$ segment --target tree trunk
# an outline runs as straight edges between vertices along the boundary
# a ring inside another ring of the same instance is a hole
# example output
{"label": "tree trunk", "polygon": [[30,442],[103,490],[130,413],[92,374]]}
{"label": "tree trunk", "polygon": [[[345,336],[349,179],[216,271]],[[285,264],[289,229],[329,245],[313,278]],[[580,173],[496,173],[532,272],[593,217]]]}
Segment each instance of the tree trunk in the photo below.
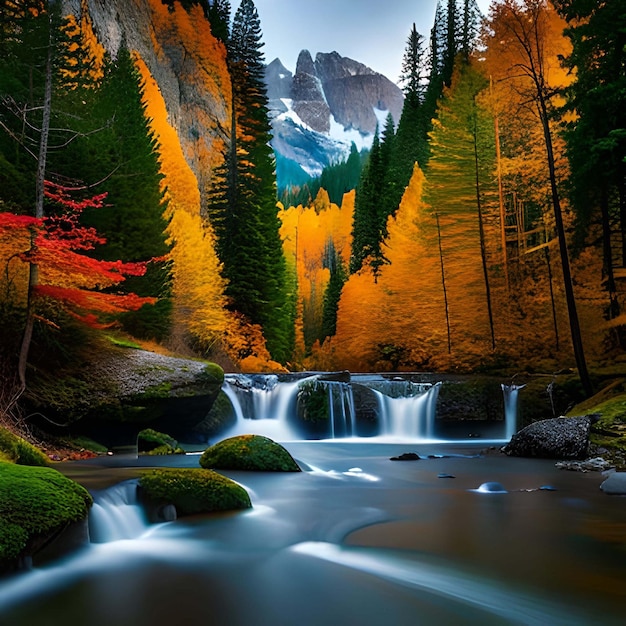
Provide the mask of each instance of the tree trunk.
{"label": "tree trunk", "polygon": [[542,89],[537,85],[539,115],[542,123],[548,163],[552,202],[559,245],[567,307],[568,311],[571,335],[576,363],[580,379],[585,393],[589,398],[593,393],[593,389],[587,368],[573,285],[571,271],[559,194],[556,177],[555,162],[551,131],[549,124],[549,118],[546,101]]}
{"label": "tree trunk", "polygon": [[[50,122],[51,118],[54,42],[54,34],[52,10],[55,3],[51,0],[49,4],[49,35],[47,55],[41,132],[39,147],[36,179],[35,218],[42,219],[44,215],[44,191]],[[20,386],[18,393],[23,393],[26,388],[26,370],[34,326],[34,318],[33,301],[34,293],[39,281],[39,269],[37,263],[31,259],[29,265],[29,279],[27,301],[26,322],[21,344],[18,363],[18,375]],[[36,231],[31,231],[30,252],[31,256],[36,251]]]}
{"label": "tree trunk", "polygon": [[448,354],[451,354],[451,333],[449,315],[449,311],[446,285],[445,278],[443,254],[441,236],[439,217],[438,212],[436,215],[436,219],[438,235],[438,242],[440,261],[442,284],[444,299],[446,321]]}

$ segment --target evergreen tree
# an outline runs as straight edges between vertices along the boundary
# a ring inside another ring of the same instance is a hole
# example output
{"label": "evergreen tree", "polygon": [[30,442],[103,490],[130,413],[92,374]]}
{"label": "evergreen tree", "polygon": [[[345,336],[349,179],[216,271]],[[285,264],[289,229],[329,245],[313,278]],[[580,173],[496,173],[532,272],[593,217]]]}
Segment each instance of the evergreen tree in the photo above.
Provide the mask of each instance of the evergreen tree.
{"label": "evergreen tree", "polygon": [[[56,171],[72,171],[73,176],[96,185],[95,189],[108,191],[106,206],[96,210],[86,210],[83,214],[83,223],[93,227],[105,237],[107,243],[92,252],[96,258],[113,261],[120,259],[145,262],[154,259],[161,259],[167,254],[165,208],[160,184],[161,178],[156,146],[150,132],[142,101],[142,91],[139,74],[127,48],[121,47],[115,61],[109,60],[105,67],[104,77],[97,89],[77,89],[73,94],[75,101],[87,102],[92,114],[81,122],[81,134],[59,156],[53,155],[51,162]],[[172,308],[169,271],[163,259],[149,263],[148,270],[144,276],[130,279],[123,284],[122,290],[159,298],[155,305],[146,305],[136,312],[125,314],[123,318],[124,328],[139,337],[163,340],[170,328]]]}
{"label": "evergreen tree", "polygon": [[381,266],[387,262],[382,250],[382,242],[386,234],[386,224],[388,217],[398,208],[390,205],[389,196],[389,170],[395,139],[393,120],[389,115],[381,138],[377,129],[374,138],[368,162],[362,173],[356,194],[352,236],[352,252],[350,262],[350,273],[356,273],[366,262],[372,269],[376,278]]}
{"label": "evergreen tree", "polygon": [[328,337],[333,337],[336,333],[338,308],[342,290],[348,276],[342,260],[341,256],[337,251],[331,239],[327,247],[325,266],[330,270],[330,278],[324,294],[321,335],[321,343]]}
{"label": "evergreen tree", "polygon": [[230,32],[229,28],[231,11],[231,6],[229,0],[208,0],[208,4],[205,8],[207,16],[211,25],[211,30],[214,36],[222,42],[227,43],[229,38]]}
{"label": "evergreen tree", "polygon": [[[571,173],[571,194],[577,217],[577,228],[580,240],[586,236],[592,223],[600,222],[602,231],[604,270],[609,298],[607,317],[615,318],[619,313],[613,264],[626,265],[626,39],[624,35],[626,27],[626,5],[616,2],[594,3],[577,0],[557,0],[555,4],[561,15],[571,23],[566,32],[574,48],[565,63],[575,73],[576,79],[567,91],[567,109],[576,113],[566,132]],[[614,223],[618,225],[619,238],[613,242]]]}
{"label": "evergreen tree", "polygon": [[401,79],[404,84],[404,90],[405,98],[403,108],[396,135],[395,144],[389,175],[390,204],[397,207],[412,175],[415,162],[423,168],[428,158],[427,133],[429,126],[425,118],[424,101],[426,94],[425,82],[426,76],[426,63],[423,45],[424,37],[417,32],[414,24],[408,39],[403,62],[403,72]]}
{"label": "evergreen tree", "polygon": [[495,148],[492,119],[486,110],[479,105],[476,97],[488,84],[486,79],[476,68],[458,58],[451,86],[445,90],[436,122],[431,133],[432,154],[428,170],[428,202],[441,220],[441,238],[444,260],[449,273],[457,277],[448,287],[452,304],[450,311],[451,317],[466,315],[463,307],[470,307],[475,318],[475,330],[481,329],[483,340],[490,339],[491,348],[495,348],[495,336],[491,277],[489,273],[492,246],[487,240],[494,242],[493,221],[488,219],[494,210],[496,197],[492,172],[495,164]]}
{"label": "evergreen tree", "polygon": [[277,215],[274,163],[273,153],[269,144],[271,128],[268,118],[260,21],[253,0],[243,0],[235,13],[228,48],[228,56],[233,92],[233,102],[230,145],[221,177],[221,186],[214,190],[208,210],[218,239],[217,251],[224,268],[224,275],[228,282],[226,292],[232,309],[244,315],[250,323],[261,325],[270,352],[275,359],[285,362],[291,354],[292,321],[286,286],[286,269],[279,232],[280,223]]}
{"label": "evergreen tree", "polygon": [[445,16],[445,33],[441,72],[444,85],[449,86],[451,82],[456,56],[460,49],[460,39],[459,28],[460,18],[456,0],[447,0]]}
{"label": "evergreen tree", "polygon": [[476,38],[478,34],[481,17],[481,13],[475,0],[463,0],[463,9],[461,17],[461,28],[459,48],[465,59],[468,59],[471,52],[473,51]]}

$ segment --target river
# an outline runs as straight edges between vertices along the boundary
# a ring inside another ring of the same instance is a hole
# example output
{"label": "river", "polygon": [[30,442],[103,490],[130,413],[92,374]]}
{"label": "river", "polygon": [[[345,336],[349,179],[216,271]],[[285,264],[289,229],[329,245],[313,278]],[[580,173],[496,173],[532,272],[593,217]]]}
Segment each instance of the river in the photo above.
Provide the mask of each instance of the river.
{"label": "river", "polygon": [[[491,624],[582,625],[622,624],[626,600],[626,498],[600,492],[601,475],[594,472],[582,474],[556,469],[553,461],[507,458],[492,450],[484,455],[485,443],[394,443],[337,440],[333,441],[292,441],[284,444],[306,471],[290,474],[223,472],[248,489],[254,508],[244,512],[195,516],[153,526],[140,521],[133,525],[128,538],[93,543],[64,559],[0,581],[0,623],[4,626],[164,626],[173,624],[235,626],[313,626],[331,624],[374,626]],[[63,470],[102,497],[101,486],[119,481],[132,468],[156,464],[154,458],[113,458],[104,461],[64,464]],[[198,455],[161,458],[156,463],[189,467],[198,466]],[[503,485],[505,493],[482,492],[477,488],[493,480]],[[407,452],[419,453],[419,461],[390,461],[390,457]],[[131,502],[116,512],[123,520],[138,512]]]}

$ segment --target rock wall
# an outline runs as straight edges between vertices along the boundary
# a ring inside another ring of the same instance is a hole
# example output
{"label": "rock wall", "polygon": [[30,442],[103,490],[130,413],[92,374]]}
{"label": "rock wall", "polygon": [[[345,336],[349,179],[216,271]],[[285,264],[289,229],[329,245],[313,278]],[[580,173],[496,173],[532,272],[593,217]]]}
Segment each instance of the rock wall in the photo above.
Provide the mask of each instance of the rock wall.
{"label": "rock wall", "polygon": [[226,61],[226,52],[223,44],[214,38],[200,7],[195,7],[188,13],[177,3],[172,11],[159,0],[64,0],[64,14],[74,14],[79,18],[87,13],[93,25],[97,38],[114,59],[121,45],[125,44],[129,50],[141,57],[158,85],[167,107],[169,123],[176,129],[185,158],[196,176],[201,194],[204,195],[210,182],[213,168],[222,160],[221,151],[229,135],[230,122],[231,90]]}

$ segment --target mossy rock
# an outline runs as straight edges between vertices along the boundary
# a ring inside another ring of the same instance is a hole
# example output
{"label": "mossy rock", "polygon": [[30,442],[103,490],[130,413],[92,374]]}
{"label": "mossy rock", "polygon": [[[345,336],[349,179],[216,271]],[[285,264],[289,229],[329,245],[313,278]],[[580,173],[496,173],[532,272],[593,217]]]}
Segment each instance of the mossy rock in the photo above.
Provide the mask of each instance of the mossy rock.
{"label": "mossy rock", "polygon": [[45,454],[22,438],[14,434],[6,428],[0,427],[0,458],[16,464],[30,466],[47,466],[49,461]]}
{"label": "mossy rock", "polygon": [[226,439],[206,449],[200,459],[200,465],[204,468],[232,470],[268,471],[296,472],[301,471],[294,459],[284,447],[269,438],[257,435],[241,435]]}
{"label": "mossy rock", "polygon": [[12,569],[19,558],[33,553],[55,535],[72,523],[85,519],[92,503],[92,498],[86,489],[51,468],[37,467],[28,467],[0,461],[0,571]]}
{"label": "mossy rock", "polygon": [[247,491],[234,481],[215,472],[207,469],[183,468],[159,468],[147,472],[142,475],[139,482],[143,498],[155,505],[173,504],[178,514],[183,515],[221,511],[246,509],[252,506]]}
{"label": "mossy rock", "polygon": [[153,429],[144,429],[138,433],[138,452],[143,454],[154,455],[160,455],[181,454],[185,452],[178,446],[178,442],[167,434],[159,432]]}

